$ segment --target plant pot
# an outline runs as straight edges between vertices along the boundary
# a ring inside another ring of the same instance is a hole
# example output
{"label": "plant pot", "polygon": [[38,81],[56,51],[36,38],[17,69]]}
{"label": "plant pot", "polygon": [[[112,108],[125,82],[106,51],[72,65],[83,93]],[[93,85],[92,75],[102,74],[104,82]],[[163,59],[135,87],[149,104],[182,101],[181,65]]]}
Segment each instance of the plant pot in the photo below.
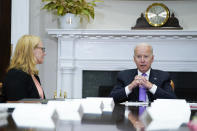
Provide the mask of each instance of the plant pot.
{"label": "plant pot", "polygon": [[65,29],[75,29],[79,28],[81,24],[80,21],[80,16],[78,15],[73,14],[69,13],[65,14],[67,15],[62,16],[59,18],[60,22],[60,28]]}

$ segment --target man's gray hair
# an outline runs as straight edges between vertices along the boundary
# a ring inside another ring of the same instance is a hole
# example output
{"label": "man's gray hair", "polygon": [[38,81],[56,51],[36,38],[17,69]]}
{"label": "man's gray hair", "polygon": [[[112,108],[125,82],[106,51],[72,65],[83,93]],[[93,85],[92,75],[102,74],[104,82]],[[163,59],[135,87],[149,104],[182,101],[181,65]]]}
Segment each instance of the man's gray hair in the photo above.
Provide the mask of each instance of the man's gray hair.
{"label": "man's gray hair", "polygon": [[146,43],[139,43],[141,44],[137,44],[134,49],[134,56],[136,52],[136,48],[141,46],[145,46],[150,48],[152,56],[153,54],[153,49],[151,45]]}

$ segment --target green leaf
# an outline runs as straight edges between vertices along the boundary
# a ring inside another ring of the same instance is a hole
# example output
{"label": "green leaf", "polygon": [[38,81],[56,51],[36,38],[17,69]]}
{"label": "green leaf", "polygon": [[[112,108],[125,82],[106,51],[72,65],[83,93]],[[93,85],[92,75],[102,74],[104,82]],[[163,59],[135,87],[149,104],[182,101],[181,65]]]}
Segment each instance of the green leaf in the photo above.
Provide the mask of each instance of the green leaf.
{"label": "green leaf", "polygon": [[56,6],[53,2],[51,2],[47,4],[41,9],[53,10]]}
{"label": "green leaf", "polygon": [[72,13],[76,15],[80,15],[83,16],[88,19],[89,22],[90,18],[94,19],[95,12],[94,9],[95,5],[96,7],[96,2],[104,2],[101,0],[93,0],[89,2],[88,2],[85,0],[42,0],[42,2],[49,2],[43,6],[42,9],[45,9],[49,11],[53,11],[53,10],[57,12],[57,15],[65,15],[67,13]]}
{"label": "green leaf", "polygon": [[60,15],[62,15],[64,10],[64,7],[63,6],[59,6],[57,10],[57,14]]}
{"label": "green leaf", "polygon": [[87,17],[89,23],[90,19],[90,15],[91,16],[89,11],[84,9],[84,11],[83,9],[81,14]]}
{"label": "green leaf", "polygon": [[96,3],[97,2],[105,2],[101,0],[93,0],[92,2]]}

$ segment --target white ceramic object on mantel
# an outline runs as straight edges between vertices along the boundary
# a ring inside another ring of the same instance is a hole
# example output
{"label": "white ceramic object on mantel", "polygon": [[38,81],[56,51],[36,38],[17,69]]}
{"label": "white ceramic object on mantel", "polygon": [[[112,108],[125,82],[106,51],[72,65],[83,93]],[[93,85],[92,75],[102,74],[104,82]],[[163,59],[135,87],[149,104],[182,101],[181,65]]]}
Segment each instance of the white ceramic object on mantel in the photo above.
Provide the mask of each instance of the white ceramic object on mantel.
{"label": "white ceramic object on mantel", "polygon": [[59,20],[60,18],[60,28],[65,29],[75,29],[79,28],[81,24],[80,21],[80,17],[81,16],[77,15],[74,14],[69,13],[65,14],[65,15],[60,17]]}

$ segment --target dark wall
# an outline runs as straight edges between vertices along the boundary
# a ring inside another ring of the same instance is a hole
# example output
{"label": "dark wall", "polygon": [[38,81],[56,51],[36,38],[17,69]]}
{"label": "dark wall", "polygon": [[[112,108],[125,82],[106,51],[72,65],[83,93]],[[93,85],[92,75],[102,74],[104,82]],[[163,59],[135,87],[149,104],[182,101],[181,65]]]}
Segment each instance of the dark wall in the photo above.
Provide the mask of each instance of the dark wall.
{"label": "dark wall", "polygon": [[185,99],[189,101],[197,101],[197,72],[169,72],[171,76],[171,78],[174,82],[175,86],[175,93],[177,97],[177,98],[181,99]]}
{"label": "dark wall", "polygon": [[108,96],[111,90],[115,84],[116,82],[116,78],[118,71],[90,71],[86,70],[84,71],[83,72],[83,83],[82,96],[83,98],[88,97],[102,96],[104,97]]}
{"label": "dark wall", "polygon": [[11,42],[11,0],[0,0],[0,81],[1,83],[6,72],[6,70],[9,64],[10,58]]}

